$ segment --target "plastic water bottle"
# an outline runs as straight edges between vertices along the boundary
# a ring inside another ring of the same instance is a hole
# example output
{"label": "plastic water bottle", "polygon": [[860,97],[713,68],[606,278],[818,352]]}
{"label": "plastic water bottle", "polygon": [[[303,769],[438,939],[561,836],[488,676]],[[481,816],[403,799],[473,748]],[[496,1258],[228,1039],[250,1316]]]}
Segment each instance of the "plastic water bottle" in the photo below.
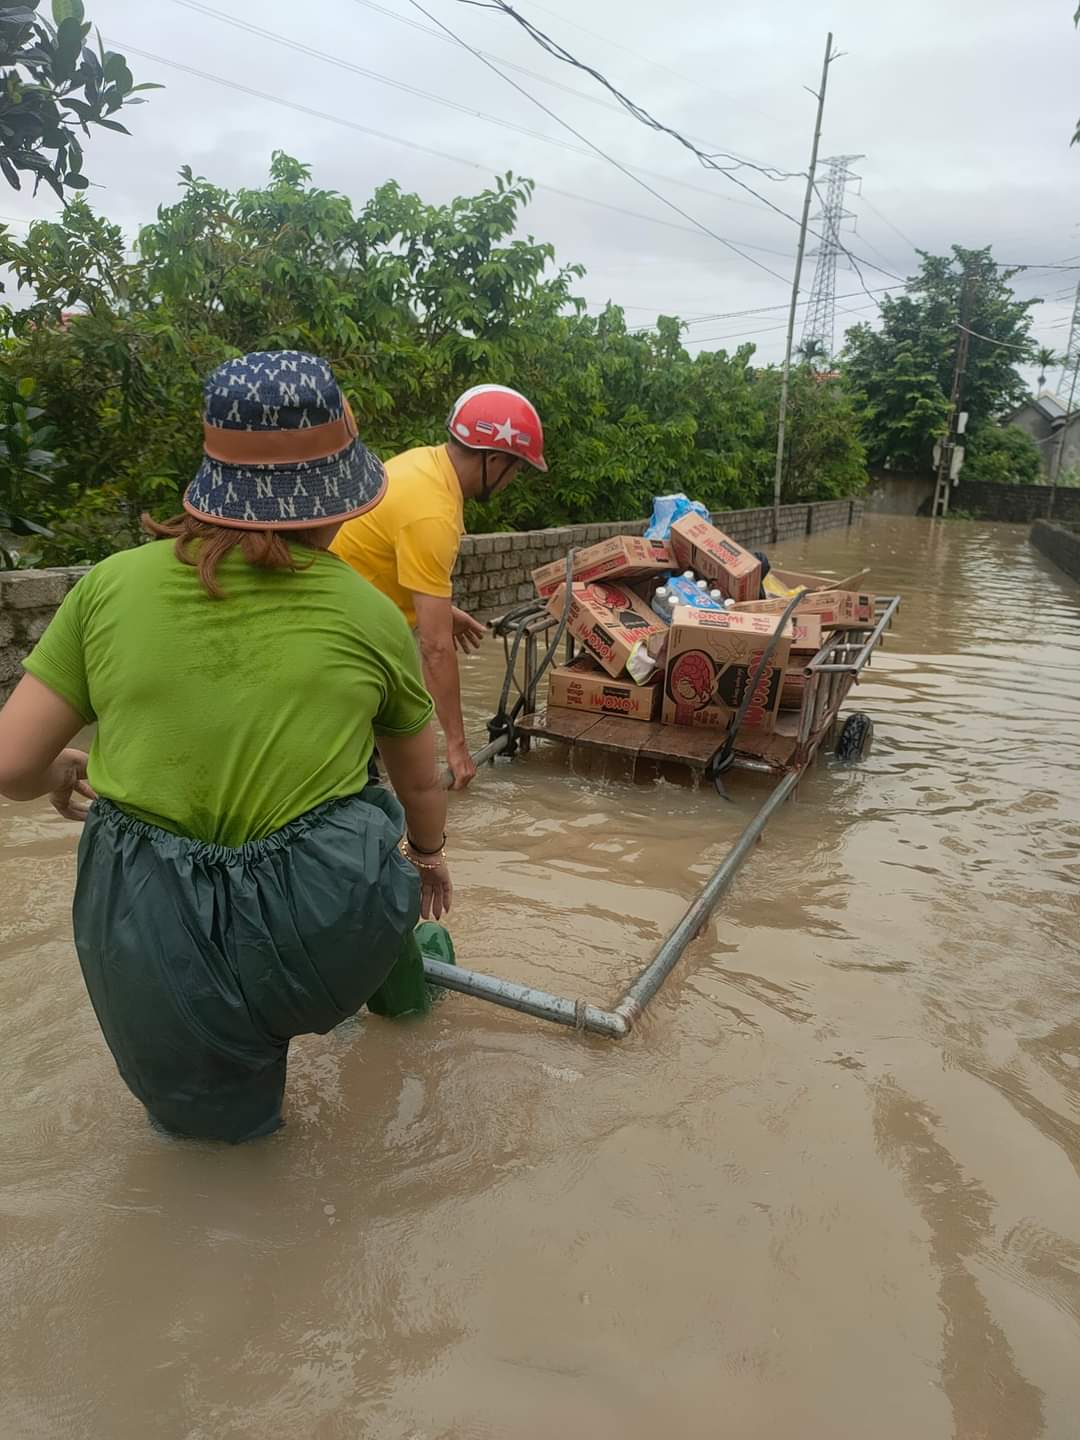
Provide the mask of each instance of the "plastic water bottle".
{"label": "plastic water bottle", "polygon": [[655,614],[665,623],[670,623],[672,612],[670,593],[666,587],[661,586],[654,593],[651,603],[651,607]]}

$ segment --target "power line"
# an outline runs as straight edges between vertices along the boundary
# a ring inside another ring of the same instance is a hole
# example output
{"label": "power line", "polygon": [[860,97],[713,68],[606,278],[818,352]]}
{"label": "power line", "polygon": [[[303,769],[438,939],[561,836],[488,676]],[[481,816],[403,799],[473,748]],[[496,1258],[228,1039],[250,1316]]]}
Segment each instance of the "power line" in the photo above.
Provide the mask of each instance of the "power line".
{"label": "power line", "polygon": [[[459,3],[477,4],[479,8],[496,10],[509,15],[543,48],[555,57],[592,75],[624,105],[632,115],[650,128],[672,135],[679,143],[693,152],[705,168],[714,170],[801,229],[801,221],[742,180],[728,167],[717,165],[714,158],[702,151],[681,133],[659,122],[640,106],[626,97],[598,71],[578,60],[569,52],[517,13],[506,0],[459,0]],[[859,262],[895,280],[901,280],[895,273],[857,255],[849,247],[841,246],[867,296],[871,293],[865,285]],[[414,8],[434,19],[416,0],[408,0]],[[543,105],[521,87],[516,87],[534,103],[545,109]],[[823,241],[825,237],[808,228],[808,233]],[[762,167],[752,166],[764,173]]]}
{"label": "power line", "polygon": [[[565,84],[551,77],[484,50],[479,50],[481,55],[499,65],[579,100],[612,113],[622,113],[622,107],[583,90]],[[352,2],[386,18],[437,40],[463,48],[462,42],[434,27],[400,14],[374,0],[352,0]],[[690,135],[703,145],[712,145],[717,149],[722,148],[714,142]],[[729,197],[728,203],[751,206],[751,202]],[[746,159],[733,151],[737,159]],[[676,76],[678,72],[668,71]],[[668,67],[658,66],[662,70]]]}
{"label": "power line", "polygon": [[[594,158],[590,149],[583,148],[438,95],[303,43],[277,32],[231,16],[199,0],[172,0],[177,5],[260,37],[283,47],[402,91],[415,97],[441,105],[471,118],[495,125],[500,130],[511,130],[573,154]],[[639,173],[716,199],[715,191],[678,178],[638,166],[630,167]],[[740,241],[747,249],[787,259],[793,258],[789,252]],[[435,29],[417,25],[419,29],[469,50],[462,42]],[[726,198],[724,202],[753,208],[749,202]],[[372,4],[374,0],[357,0],[357,3]],[[381,13],[384,7],[375,6]]]}
{"label": "power line", "polygon": [[[752,307],[736,311],[722,312],[714,312],[683,321],[687,325],[718,322],[723,320],[740,318],[788,309],[789,301],[778,305]],[[853,291],[837,296],[838,300],[861,297],[862,291]],[[843,313],[854,314],[873,307],[863,306],[852,309],[844,309]],[[796,301],[798,306],[807,306],[810,302],[810,297],[805,297]],[[878,293],[882,293],[903,287],[897,286],[887,286],[880,289]],[[621,308],[642,308],[625,306]],[[644,329],[651,327],[638,327]]]}
{"label": "power line", "polygon": [[[364,125],[341,116],[314,108],[267,91],[263,91],[139,48],[114,37],[106,37],[107,43],[120,47],[122,51],[240,93],[421,153],[462,165],[485,174],[489,173],[489,167],[476,161]],[[687,234],[699,235],[702,228],[699,224],[683,225],[543,183],[537,182],[536,189],[545,193]],[[787,255],[744,242],[747,249],[758,249],[770,254]]]}
{"label": "power line", "polygon": [[[513,8],[506,0],[493,0],[479,7],[501,12],[514,20],[538,45],[555,58],[589,75],[607,90],[632,117],[655,131],[666,134],[689,150],[707,167],[730,173],[731,168],[751,168],[774,182],[800,177],[805,172],[784,172],[775,167],[740,159],[731,152],[722,150],[710,155],[680,132],[660,121],[644,108],[629,98],[606,78],[600,71],[582,61]],[[715,163],[718,157],[735,161],[734,167],[721,166]],[[463,0],[472,5],[476,0]]]}
{"label": "power line", "polygon": [[866,197],[865,193],[859,192],[862,203],[917,254],[921,253],[920,248],[876,206]]}
{"label": "power line", "polygon": [[333,55],[271,30],[225,13],[197,0],[173,0],[174,4],[270,42],[407,94],[471,117],[578,154],[588,153],[563,141],[509,120],[498,117],[355,63],[338,55]]}
{"label": "power line", "polygon": [[[608,49],[618,49],[641,62],[667,74],[696,89],[702,88],[702,82],[693,78],[654,58],[646,56],[621,43],[588,28],[536,0],[531,0],[532,7],[598,40]],[[746,108],[752,109],[765,118],[775,121],[776,117],[771,115],[750,102],[743,102]]]}
{"label": "power line", "polygon": [[[356,63],[341,56],[329,53],[281,33],[228,14],[200,0],[172,0],[176,5],[244,32],[258,36],[272,43],[420,99],[495,126],[501,131],[508,130],[574,154],[592,158],[591,151],[501,117],[493,115]],[[637,166],[632,168],[641,173],[717,199],[714,191],[678,178]],[[451,39],[435,29],[417,25],[419,29],[445,40]],[[786,253],[764,247],[747,246],[778,255]],[[725,203],[745,204],[749,208],[750,202],[730,200]],[[393,14],[379,6],[374,6],[382,13]],[[456,37],[453,42],[468,50]],[[359,3],[371,4],[371,0],[358,0]]]}
{"label": "power line", "polygon": [[1030,342],[1019,344],[1004,341],[978,332],[965,325],[961,324],[958,328],[971,336],[988,342],[1003,348],[1007,348],[1029,354],[1032,347]]}
{"label": "power line", "polygon": [[[720,235],[638,176],[539,100],[475,49],[462,40],[462,44],[484,65],[532,103],[546,113],[612,165],[666,206],[686,219],[749,263],[785,284],[787,279]],[[415,9],[456,39],[455,32],[438,20],[416,0],[408,0]]]}

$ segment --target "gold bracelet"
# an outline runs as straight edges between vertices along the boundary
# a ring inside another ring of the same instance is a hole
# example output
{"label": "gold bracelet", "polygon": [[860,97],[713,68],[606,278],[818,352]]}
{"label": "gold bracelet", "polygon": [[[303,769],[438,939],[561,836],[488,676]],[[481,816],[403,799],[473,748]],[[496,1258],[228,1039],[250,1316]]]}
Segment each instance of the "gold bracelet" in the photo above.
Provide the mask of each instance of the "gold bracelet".
{"label": "gold bracelet", "polygon": [[442,868],[445,863],[445,852],[439,852],[439,858],[433,862],[417,859],[410,851],[406,840],[403,836],[398,848],[402,856],[417,869],[434,871]]}

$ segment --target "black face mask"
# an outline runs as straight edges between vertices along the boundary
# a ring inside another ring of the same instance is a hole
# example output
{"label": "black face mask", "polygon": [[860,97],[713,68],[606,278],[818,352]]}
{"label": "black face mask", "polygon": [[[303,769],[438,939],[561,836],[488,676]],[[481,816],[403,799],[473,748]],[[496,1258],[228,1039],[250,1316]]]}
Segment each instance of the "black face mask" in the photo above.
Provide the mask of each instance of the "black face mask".
{"label": "black face mask", "polygon": [[483,505],[490,503],[495,496],[495,492],[509,472],[518,462],[516,458],[509,458],[499,473],[493,480],[489,480],[488,471],[488,464],[491,457],[490,452],[482,452],[482,486],[480,496],[476,498],[476,503]]}

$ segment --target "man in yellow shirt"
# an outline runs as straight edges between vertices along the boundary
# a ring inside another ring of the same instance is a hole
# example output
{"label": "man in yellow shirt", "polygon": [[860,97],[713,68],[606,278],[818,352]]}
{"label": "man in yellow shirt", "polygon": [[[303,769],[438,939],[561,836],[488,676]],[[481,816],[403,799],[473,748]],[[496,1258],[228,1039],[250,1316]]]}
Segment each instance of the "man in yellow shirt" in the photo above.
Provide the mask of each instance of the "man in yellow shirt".
{"label": "man in yellow shirt", "polygon": [[441,446],[415,448],[387,462],[387,492],[379,506],[342,527],[331,549],[396,604],[418,634],[424,679],[444,732],[455,789],[464,789],[476,774],[465,736],[456,649],[468,652],[478,649],[486,627],[452,604],[452,576],[463,532],[463,500],[488,501],[507,487],[524,463],[546,473],[543,432],[538,412],[524,396],[504,386],[487,385],[468,390],[456,403],[448,420],[449,440]]}

